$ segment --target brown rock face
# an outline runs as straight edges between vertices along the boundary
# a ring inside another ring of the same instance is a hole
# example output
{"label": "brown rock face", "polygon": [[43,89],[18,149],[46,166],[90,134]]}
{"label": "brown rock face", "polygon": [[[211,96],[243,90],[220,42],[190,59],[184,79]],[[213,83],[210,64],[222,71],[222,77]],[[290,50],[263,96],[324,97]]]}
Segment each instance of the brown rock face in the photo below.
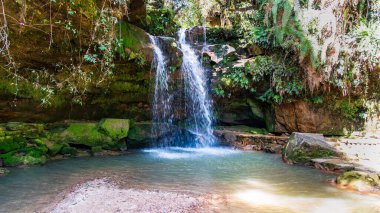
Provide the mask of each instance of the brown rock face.
{"label": "brown rock face", "polygon": [[141,0],[132,0],[129,2],[128,11],[128,18],[131,23],[141,27],[144,27],[146,24],[146,6],[145,1]]}
{"label": "brown rock face", "polygon": [[320,107],[310,107],[306,102],[302,101],[298,101],[291,103],[286,103],[276,106],[274,110],[274,132],[282,133],[283,132],[301,132],[318,133],[322,133],[328,135],[343,135],[346,125],[345,121],[334,115],[324,106]]}

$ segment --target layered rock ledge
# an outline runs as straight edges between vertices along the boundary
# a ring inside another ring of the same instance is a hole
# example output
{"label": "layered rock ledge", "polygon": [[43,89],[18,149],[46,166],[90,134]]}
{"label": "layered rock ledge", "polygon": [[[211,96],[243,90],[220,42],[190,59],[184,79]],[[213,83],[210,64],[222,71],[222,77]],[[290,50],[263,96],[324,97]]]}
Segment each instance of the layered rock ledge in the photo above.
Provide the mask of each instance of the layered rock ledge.
{"label": "layered rock ledge", "polygon": [[278,136],[267,134],[257,134],[246,132],[242,132],[233,128],[223,127],[218,130],[214,130],[214,134],[219,140],[222,145],[231,146],[240,149],[247,150],[264,151],[269,153],[273,153],[280,154],[288,139],[288,136]]}

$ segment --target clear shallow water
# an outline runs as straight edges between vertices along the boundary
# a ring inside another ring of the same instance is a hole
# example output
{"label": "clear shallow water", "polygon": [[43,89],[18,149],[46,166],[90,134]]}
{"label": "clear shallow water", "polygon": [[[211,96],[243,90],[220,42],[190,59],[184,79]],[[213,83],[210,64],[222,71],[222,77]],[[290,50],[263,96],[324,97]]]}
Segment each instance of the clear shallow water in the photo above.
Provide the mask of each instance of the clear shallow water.
{"label": "clear shallow water", "polygon": [[124,156],[73,159],[51,162],[46,165],[24,169],[12,169],[10,175],[0,178],[0,212],[31,212],[47,205],[62,191],[79,182],[100,177],[116,177],[123,180],[123,187],[142,189],[161,190],[196,193],[201,195],[206,194],[218,195],[223,201],[217,204],[214,210],[218,212],[355,212],[375,212],[379,210],[380,204],[379,198],[350,193],[336,189],[326,182],[334,177],[312,169],[286,165],[281,162],[280,156],[254,152],[241,152],[228,149],[216,148],[193,149],[189,148],[170,148],[165,150],[154,149],[132,152]]}

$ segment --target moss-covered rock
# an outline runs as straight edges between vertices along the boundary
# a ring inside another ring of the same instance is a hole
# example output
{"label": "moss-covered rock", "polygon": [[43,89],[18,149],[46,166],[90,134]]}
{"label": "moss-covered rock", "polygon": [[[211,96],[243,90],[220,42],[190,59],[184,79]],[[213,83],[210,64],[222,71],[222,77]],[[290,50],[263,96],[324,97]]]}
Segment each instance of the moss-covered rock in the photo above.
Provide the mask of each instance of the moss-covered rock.
{"label": "moss-covered rock", "polygon": [[152,139],[151,128],[152,130],[152,123],[150,122],[137,122],[132,125],[127,138],[128,144],[127,142],[128,147],[135,148],[145,147],[149,145],[149,144]]}
{"label": "moss-covered rock", "polygon": [[326,158],[335,156],[339,156],[336,150],[325,141],[323,135],[304,133],[293,133],[289,138],[287,143],[283,152],[283,157],[284,161],[290,164],[304,164],[306,165],[311,164],[311,160],[317,158]]}
{"label": "moss-covered rock", "polygon": [[72,123],[74,124],[70,124],[68,128],[62,132],[62,133],[55,136],[56,140],[63,142],[65,142],[71,144],[75,144],[84,145],[89,147],[100,146],[107,146],[107,144],[112,143],[112,138],[99,132],[97,123]]}
{"label": "moss-covered rock", "polygon": [[131,59],[137,59],[141,62],[145,61],[146,62],[151,62],[153,59],[153,53],[150,44],[151,44],[150,39],[148,35],[145,31],[140,28],[125,22],[120,22],[118,27],[121,31],[121,45],[122,47],[117,50],[121,56]]}
{"label": "moss-covered rock", "polygon": [[350,171],[344,173],[338,177],[336,178],[336,182],[339,186],[359,191],[366,192],[378,191],[380,188],[380,179],[379,174],[369,172],[355,171]]}
{"label": "moss-covered rock", "polygon": [[0,137],[0,153],[6,153],[19,149],[21,147],[19,143],[12,138],[14,137],[8,136],[3,136],[5,137]]}
{"label": "moss-covered rock", "polygon": [[63,147],[60,153],[65,156],[67,156],[72,157],[77,156],[78,152],[79,151],[75,148],[71,147]]}
{"label": "moss-covered rock", "polygon": [[98,147],[92,147],[91,150],[92,155],[93,154],[98,153],[103,151],[103,150],[101,146],[96,146]]}
{"label": "moss-covered rock", "polygon": [[58,154],[62,149],[64,146],[64,144],[58,143],[49,143],[47,144],[48,150],[48,154],[53,156]]}
{"label": "moss-covered rock", "polygon": [[4,165],[7,166],[33,165],[44,164],[47,162],[47,155],[46,157],[47,150],[46,148],[34,147],[26,147],[19,150],[0,155],[0,158],[4,159]]}
{"label": "moss-covered rock", "polygon": [[128,119],[103,119],[99,124],[99,130],[104,133],[108,136],[112,138],[113,140],[117,140],[117,141],[123,138],[126,138],[128,135],[130,124],[130,120]]}

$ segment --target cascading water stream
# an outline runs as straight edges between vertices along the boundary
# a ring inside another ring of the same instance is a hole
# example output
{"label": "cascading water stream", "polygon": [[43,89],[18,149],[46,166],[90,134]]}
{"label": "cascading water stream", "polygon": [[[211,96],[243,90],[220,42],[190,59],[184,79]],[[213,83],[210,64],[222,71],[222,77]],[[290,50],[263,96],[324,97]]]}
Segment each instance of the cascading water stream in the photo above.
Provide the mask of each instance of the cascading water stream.
{"label": "cascading water stream", "polygon": [[187,116],[187,130],[194,134],[196,145],[201,147],[210,146],[215,143],[215,139],[213,135],[212,124],[212,111],[211,102],[208,95],[208,89],[207,84],[206,71],[202,65],[200,58],[191,46],[186,40],[186,29],[181,29],[178,34],[180,47],[183,53],[183,60],[181,69],[184,77],[185,101]]}
{"label": "cascading water stream", "polygon": [[[209,147],[216,143],[212,128],[212,109],[208,94],[206,71],[202,65],[201,59],[196,52],[186,40],[186,29],[181,29],[178,34],[178,43],[183,54],[181,70],[184,85],[181,89],[184,94],[183,100],[184,104],[174,106],[174,94],[169,85],[170,79],[168,61],[168,56],[165,55],[160,43],[160,38],[156,37],[150,36],[154,51],[154,61],[153,65],[156,71],[153,104],[152,108],[153,112],[153,117],[152,136],[162,136],[157,144],[162,147],[177,146]],[[185,112],[185,131],[175,131],[173,127],[174,114],[175,112],[174,107],[178,110]]]}
{"label": "cascading water stream", "polygon": [[[152,107],[153,117],[152,135],[155,137],[163,135],[168,132],[172,125],[173,116],[172,111],[172,96],[169,91],[169,78],[167,64],[167,59],[160,47],[160,42],[158,38],[150,35],[150,41],[153,43],[154,57],[153,65],[156,71],[155,80],[154,95]],[[167,141],[163,140],[161,146],[167,146],[166,142]]]}

